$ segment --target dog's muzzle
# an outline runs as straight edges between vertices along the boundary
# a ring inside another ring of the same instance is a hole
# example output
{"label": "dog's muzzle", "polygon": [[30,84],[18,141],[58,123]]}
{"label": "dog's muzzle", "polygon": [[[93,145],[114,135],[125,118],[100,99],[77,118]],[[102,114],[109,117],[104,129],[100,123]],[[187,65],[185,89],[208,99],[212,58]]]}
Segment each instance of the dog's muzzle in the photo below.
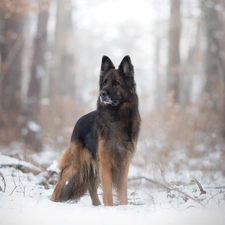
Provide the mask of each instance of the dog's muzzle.
{"label": "dog's muzzle", "polygon": [[105,90],[102,90],[100,93],[100,101],[106,105],[117,106],[119,104],[119,100],[113,100],[110,98]]}

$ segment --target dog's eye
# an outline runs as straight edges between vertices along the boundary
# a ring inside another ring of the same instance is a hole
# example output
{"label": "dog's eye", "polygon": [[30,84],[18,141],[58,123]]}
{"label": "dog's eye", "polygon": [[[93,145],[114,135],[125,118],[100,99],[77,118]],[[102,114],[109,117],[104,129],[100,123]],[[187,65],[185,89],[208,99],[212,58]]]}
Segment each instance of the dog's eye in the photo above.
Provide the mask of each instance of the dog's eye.
{"label": "dog's eye", "polygon": [[113,84],[115,86],[117,86],[121,84],[117,81],[114,81]]}
{"label": "dog's eye", "polygon": [[104,82],[103,80],[103,85],[106,85],[107,83],[106,79]]}

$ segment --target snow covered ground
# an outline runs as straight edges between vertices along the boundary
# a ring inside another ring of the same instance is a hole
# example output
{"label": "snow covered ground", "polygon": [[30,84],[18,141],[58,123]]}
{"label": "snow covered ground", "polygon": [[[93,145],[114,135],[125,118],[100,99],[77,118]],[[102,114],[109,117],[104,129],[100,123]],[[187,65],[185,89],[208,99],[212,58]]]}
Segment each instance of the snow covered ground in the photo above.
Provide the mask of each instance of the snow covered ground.
{"label": "snow covered ground", "polygon": [[[171,190],[161,187],[157,187],[150,182],[139,179],[129,181],[129,205],[109,207],[100,206],[96,207],[92,206],[90,198],[87,194],[77,203],[70,202],[68,203],[54,203],[49,200],[54,188],[52,185],[45,186],[42,184],[46,171],[36,175],[19,170],[18,164],[30,168],[35,172],[38,168],[29,163],[6,156],[0,155],[0,171],[2,175],[0,178],[0,225],[12,225],[16,224],[20,225],[52,224],[56,225],[85,224],[99,225],[116,224],[126,224],[173,225],[196,225],[211,225],[215,224],[220,225],[225,225],[225,188],[223,183],[210,185],[202,185],[207,194],[200,195],[199,187],[195,184],[184,186],[178,186]],[[139,172],[135,166],[132,166],[130,173],[130,178],[136,177]],[[99,194],[101,199],[103,193],[99,187]]]}

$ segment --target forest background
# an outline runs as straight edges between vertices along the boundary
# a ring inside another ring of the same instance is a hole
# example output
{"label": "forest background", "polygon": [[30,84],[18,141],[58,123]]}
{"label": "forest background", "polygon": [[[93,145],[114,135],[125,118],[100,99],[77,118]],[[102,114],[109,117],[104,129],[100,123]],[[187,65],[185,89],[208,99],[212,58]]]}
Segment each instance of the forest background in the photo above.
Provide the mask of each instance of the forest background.
{"label": "forest background", "polygon": [[7,147],[9,156],[12,144],[18,142],[24,155],[44,151],[49,147],[60,153],[69,142],[73,127],[79,117],[90,111],[95,110],[98,93],[98,83],[101,59],[102,55],[108,55],[117,66],[124,55],[130,55],[134,66],[142,120],[142,126],[137,153],[138,160],[133,162],[145,170],[160,171],[161,176],[165,177],[165,171],[172,171],[177,177],[185,171],[192,175],[201,172],[201,179],[217,180],[225,175],[225,13],[225,2],[221,0],[106,0],[54,0],[50,1],[42,0],[0,0],[0,144]]}

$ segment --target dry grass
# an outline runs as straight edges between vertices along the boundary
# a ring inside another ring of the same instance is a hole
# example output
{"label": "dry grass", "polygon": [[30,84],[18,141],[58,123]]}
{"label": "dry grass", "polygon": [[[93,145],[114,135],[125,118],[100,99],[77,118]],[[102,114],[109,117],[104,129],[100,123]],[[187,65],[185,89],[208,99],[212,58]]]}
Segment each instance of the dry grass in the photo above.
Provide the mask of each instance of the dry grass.
{"label": "dry grass", "polygon": [[[202,103],[195,104],[191,104],[185,107],[179,105],[171,104],[164,108],[154,110],[143,118],[141,135],[136,158],[134,160],[135,165],[144,168],[150,177],[157,176],[161,176],[162,179],[176,182],[188,181],[184,179],[184,174],[188,174],[189,178],[197,176],[209,176],[209,179],[217,179],[218,173],[225,176],[225,168],[224,164],[225,154],[225,141],[222,135],[222,132],[224,124],[221,123],[222,119],[222,115],[214,109],[207,106],[206,102],[202,101]],[[200,170],[201,175],[198,174]]]}

